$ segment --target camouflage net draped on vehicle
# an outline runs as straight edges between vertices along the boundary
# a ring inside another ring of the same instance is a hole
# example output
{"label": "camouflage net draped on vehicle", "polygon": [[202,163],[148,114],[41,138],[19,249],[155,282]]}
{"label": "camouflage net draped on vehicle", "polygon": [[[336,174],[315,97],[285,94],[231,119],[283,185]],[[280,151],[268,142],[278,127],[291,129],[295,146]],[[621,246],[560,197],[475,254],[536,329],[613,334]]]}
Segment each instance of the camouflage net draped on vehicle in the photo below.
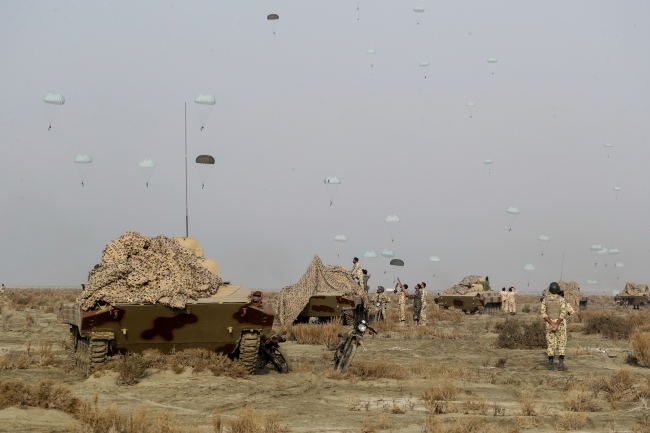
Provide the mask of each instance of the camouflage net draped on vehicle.
{"label": "camouflage net draped on vehicle", "polygon": [[648,294],[648,285],[631,283],[627,282],[625,287],[623,291],[619,293],[619,295],[636,296],[645,295],[643,294]]}
{"label": "camouflage net draped on vehicle", "polygon": [[300,280],[295,284],[285,287],[281,290],[277,304],[277,316],[283,325],[288,325],[292,324],[309,301],[310,297],[319,293],[338,292],[348,295],[357,295],[363,298],[364,305],[369,305],[366,292],[352,278],[348,270],[340,266],[324,266],[320,258],[316,255],[313,259],[307,270]]}
{"label": "camouflage net draped on vehicle", "polygon": [[460,295],[464,295],[469,292],[472,285],[477,284],[484,278],[479,276],[474,275],[470,275],[463,278],[461,282],[444,291],[443,294],[448,295],[453,295],[455,294]]}
{"label": "camouflage net draped on vehicle", "polygon": [[[580,290],[578,283],[574,281],[566,282],[561,280],[557,282],[564,293],[564,298],[571,306],[577,312],[579,308],[579,302],[583,296]],[[543,296],[548,296],[549,292],[548,286],[543,292]]]}
{"label": "camouflage net draped on vehicle", "polygon": [[154,238],[145,237],[136,232],[128,231],[121,236],[108,244],[102,254],[102,261],[95,269],[91,270],[81,295],[76,302],[85,311],[99,306],[120,303],[151,304],[162,304],[177,308],[184,308],[188,299],[193,299],[209,297],[215,294],[222,283],[221,279],[203,267],[196,256],[189,250],[179,245],[175,240],[161,235]]}

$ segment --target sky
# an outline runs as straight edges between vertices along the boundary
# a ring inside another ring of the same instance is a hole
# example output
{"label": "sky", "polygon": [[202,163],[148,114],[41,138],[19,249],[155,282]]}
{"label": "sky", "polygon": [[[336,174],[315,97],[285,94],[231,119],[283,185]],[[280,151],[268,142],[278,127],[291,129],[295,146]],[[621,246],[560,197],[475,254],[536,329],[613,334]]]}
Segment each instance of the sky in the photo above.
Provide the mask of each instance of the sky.
{"label": "sky", "polygon": [[[100,258],[105,245],[129,229],[151,237],[185,235],[185,104],[187,117],[189,233],[220,266],[222,278],[256,289],[277,289],[298,281],[316,254],[327,264],[350,266],[354,255],[371,274],[370,286],[391,285],[396,276],[409,283],[426,281],[430,292],[442,291],[468,275],[488,275],[494,288],[514,285],[521,291],[538,292],[559,278],[577,281],[585,292],[604,293],[622,289],[626,281],[648,283],[648,136],[650,48],[650,3],[642,1],[418,1],[413,3],[378,0],[212,2],[208,1],[28,1],[0,3],[0,83],[0,282],[10,286],[79,286]],[[216,100],[202,131],[194,100],[197,94],[212,94]],[[67,99],[48,130],[45,94],[60,93]],[[194,158],[203,153],[217,159],[203,190]],[[392,249],[405,267],[390,267],[386,258],[362,259],[363,251]],[[83,186],[73,158],[84,153],[93,158]],[[329,175],[342,179],[331,206],[323,180]],[[138,162],[146,157],[157,161],[147,188]],[[620,250],[619,256],[598,256],[589,249],[592,243]],[[383,219],[391,213],[401,219],[393,242]],[[511,227],[507,207],[521,209]],[[541,256],[539,235],[551,238]],[[265,17],[273,12],[281,18],[271,24]],[[333,242],[336,234],[346,235],[347,243]],[[523,271],[526,263],[535,264],[535,272]],[[422,14],[413,13],[414,6],[425,6]],[[374,59],[364,53],[374,47]],[[608,156],[604,143],[613,143]]]}

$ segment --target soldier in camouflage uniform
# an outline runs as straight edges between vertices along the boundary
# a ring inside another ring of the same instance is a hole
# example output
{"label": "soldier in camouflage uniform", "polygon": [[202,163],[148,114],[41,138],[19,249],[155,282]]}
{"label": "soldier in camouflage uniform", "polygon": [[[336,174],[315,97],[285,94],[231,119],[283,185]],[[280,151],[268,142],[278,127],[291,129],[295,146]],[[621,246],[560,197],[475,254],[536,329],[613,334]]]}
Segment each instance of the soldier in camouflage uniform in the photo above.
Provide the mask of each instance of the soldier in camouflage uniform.
{"label": "soldier in camouflage uniform", "polygon": [[422,282],[421,285],[422,306],[420,316],[420,323],[422,326],[426,326],[427,316],[426,317],[427,301],[427,296],[426,283]]}
{"label": "soldier in camouflage uniform", "polygon": [[420,284],[416,284],[415,289],[415,294],[410,296],[409,295],[409,299],[413,299],[414,303],[414,307],[413,320],[416,326],[420,326],[420,322],[422,306],[422,288]]}
{"label": "soldier in camouflage uniform", "polygon": [[507,292],[508,296],[508,303],[506,312],[511,314],[512,315],[516,315],[516,301],[515,296],[517,293],[516,289],[514,287],[510,287]]}
{"label": "soldier in camouflage uniform", "polygon": [[[391,302],[383,287],[379,286],[376,293],[374,297],[373,295],[372,301],[375,305],[375,315],[378,320],[385,320],[386,316],[386,305]],[[381,306],[377,307],[375,304],[379,302]]]}
{"label": "soldier in camouflage uniform", "polygon": [[408,296],[408,285],[406,284],[402,285],[398,282],[395,287],[396,293],[398,286],[402,289],[398,293],[399,317],[399,323],[405,323],[405,318],[406,300]]}
{"label": "soldier in camouflage uniform", "polygon": [[549,295],[545,296],[542,302],[540,313],[546,324],[546,329],[547,351],[549,363],[549,370],[554,370],[554,353],[556,349],[559,356],[559,360],[558,371],[564,371],[564,361],[567,339],[566,316],[573,313],[572,307],[559,295],[560,291],[560,287],[558,283],[554,282],[549,285]]}
{"label": "soldier in camouflage uniform", "polygon": [[350,269],[350,273],[353,279],[357,280],[363,290],[364,286],[363,273],[361,266],[359,265],[358,258],[354,256],[353,261],[353,266],[351,270]]}

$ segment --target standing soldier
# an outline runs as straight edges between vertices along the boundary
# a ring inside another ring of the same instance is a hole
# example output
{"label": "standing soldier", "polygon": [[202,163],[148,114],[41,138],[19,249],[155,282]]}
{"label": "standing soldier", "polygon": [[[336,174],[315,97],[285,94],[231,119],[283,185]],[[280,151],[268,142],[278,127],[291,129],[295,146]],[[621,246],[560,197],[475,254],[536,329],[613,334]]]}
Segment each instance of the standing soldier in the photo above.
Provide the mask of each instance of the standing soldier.
{"label": "standing soldier", "polygon": [[489,279],[489,278],[487,275],[483,281],[480,281],[480,283],[483,287],[484,292],[485,291],[487,291],[491,290]]}
{"label": "standing soldier", "polygon": [[422,281],[421,285],[422,307],[420,315],[420,322],[422,326],[426,326],[427,316],[426,317],[427,300],[427,296],[426,283]]}
{"label": "standing soldier", "polygon": [[361,266],[359,265],[359,261],[357,257],[353,257],[353,266],[351,270],[350,271],[352,278],[356,280],[360,285],[363,290],[364,288],[363,272]]}
{"label": "standing soldier", "polygon": [[501,299],[501,303],[502,303],[501,307],[503,312],[506,313],[507,313],[508,309],[508,301],[509,297],[505,287],[502,288]]}
{"label": "standing soldier", "polygon": [[363,276],[362,279],[363,281],[362,286],[366,292],[368,292],[370,288],[368,284],[368,281],[371,277],[370,273],[369,275],[366,269],[363,269],[362,272]]}
{"label": "standing soldier", "polygon": [[559,357],[558,371],[564,371],[564,361],[567,338],[567,334],[565,317],[573,312],[572,307],[559,295],[560,291],[559,283],[553,282],[549,286],[549,293],[542,301],[540,312],[544,321],[546,322],[546,329],[547,351],[549,363],[549,370],[554,370],[554,354],[556,347]]}
{"label": "standing soldier", "polygon": [[416,284],[415,289],[415,294],[409,297],[409,298],[414,300],[414,307],[413,320],[416,326],[420,326],[421,313],[422,307],[422,288],[420,284]]}
{"label": "standing soldier", "polygon": [[386,304],[391,302],[388,296],[385,292],[384,287],[379,286],[375,295],[372,300],[375,304],[376,309],[375,310],[375,320],[386,320]]}
{"label": "standing soldier", "polygon": [[512,315],[516,315],[516,303],[515,296],[517,292],[515,288],[511,286],[508,290],[508,301],[509,299],[507,312],[511,314]]}
{"label": "standing soldier", "polygon": [[408,285],[406,284],[402,285],[398,277],[398,282],[395,287],[396,292],[399,285],[400,289],[398,293],[399,316],[399,320],[400,324],[405,323],[405,318],[406,300],[408,296]]}

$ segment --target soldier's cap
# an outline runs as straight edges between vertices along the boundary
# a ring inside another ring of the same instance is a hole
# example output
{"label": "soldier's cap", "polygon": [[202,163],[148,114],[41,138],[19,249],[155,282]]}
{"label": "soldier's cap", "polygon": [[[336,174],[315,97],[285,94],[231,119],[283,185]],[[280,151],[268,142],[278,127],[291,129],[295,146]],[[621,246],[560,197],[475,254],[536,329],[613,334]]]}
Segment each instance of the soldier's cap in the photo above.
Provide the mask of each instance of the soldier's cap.
{"label": "soldier's cap", "polygon": [[505,291],[507,289],[504,287],[503,286],[502,291]]}

